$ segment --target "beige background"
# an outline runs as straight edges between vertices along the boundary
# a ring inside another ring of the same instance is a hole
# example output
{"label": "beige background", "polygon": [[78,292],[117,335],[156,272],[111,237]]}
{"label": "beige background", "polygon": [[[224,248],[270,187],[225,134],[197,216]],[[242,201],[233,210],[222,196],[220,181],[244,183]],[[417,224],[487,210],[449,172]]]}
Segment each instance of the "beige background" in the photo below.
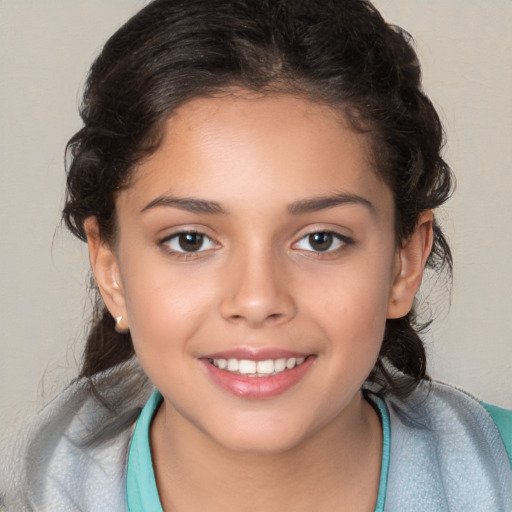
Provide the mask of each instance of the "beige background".
{"label": "beige background", "polygon": [[[77,111],[79,91],[91,62],[108,36],[144,3],[139,0],[0,0],[0,236],[1,244],[0,277],[0,432],[5,436],[42,403],[42,396],[50,397],[74,373],[82,344],[87,297],[85,279],[88,265],[84,246],[59,227],[59,216],[63,201],[64,179],[63,152],[66,141],[80,126]],[[458,192],[441,214],[455,253],[456,269],[451,309],[447,312],[447,299],[434,301],[438,316],[427,336],[432,375],[467,389],[483,399],[512,409],[512,298],[512,30],[512,1],[506,0],[379,0],[375,2],[387,19],[406,28],[415,38],[424,72],[425,89],[435,103],[446,126],[448,141],[446,156],[458,177]]]}

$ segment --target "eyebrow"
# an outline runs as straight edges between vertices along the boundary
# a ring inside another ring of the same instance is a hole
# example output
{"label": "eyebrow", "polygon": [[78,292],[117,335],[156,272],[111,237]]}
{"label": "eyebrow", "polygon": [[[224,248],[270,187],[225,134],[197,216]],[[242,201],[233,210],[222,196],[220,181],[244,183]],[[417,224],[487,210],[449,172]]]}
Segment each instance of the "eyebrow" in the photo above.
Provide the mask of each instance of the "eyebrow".
{"label": "eyebrow", "polygon": [[327,196],[323,196],[300,200],[289,205],[288,210],[289,213],[295,215],[314,212],[335,207],[346,204],[358,204],[366,207],[373,216],[376,212],[375,206],[367,199],[355,194],[338,193],[338,194]]}
{"label": "eyebrow", "polygon": [[[288,206],[288,212],[293,215],[308,213],[336,207],[345,204],[359,204],[365,207],[373,214],[375,214],[375,206],[368,200],[360,196],[354,194],[338,193],[338,194],[327,196],[322,196],[305,199],[292,203]],[[180,198],[170,195],[163,195],[156,198],[146,205],[141,211],[141,213],[156,207],[171,207],[195,213],[216,214],[226,214],[227,212],[220,204],[214,201],[194,198]]]}
{"label": "eyebrow", "polygon": [[146,205],[141,211],[141,213],[156,207],[171,207],[195,213],[218,214],[223,214],[227,213],[220,204],[214,201],[192,198],[180,198],[170,195],[163,196],[159,196]]}

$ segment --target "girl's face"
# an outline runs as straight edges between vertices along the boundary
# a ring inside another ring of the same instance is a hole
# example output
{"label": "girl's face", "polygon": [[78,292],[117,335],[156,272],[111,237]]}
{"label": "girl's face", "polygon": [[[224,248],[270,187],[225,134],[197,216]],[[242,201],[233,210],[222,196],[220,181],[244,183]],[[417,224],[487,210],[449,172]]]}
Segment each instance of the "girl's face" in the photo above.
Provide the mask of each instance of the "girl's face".
{"label": "girl's face", "polygon": [[163,412],[176,431],[195,432],[231,449],[252,452],[275,452],[291,448],[334,422],[343,421],[361,405],[360,389],[378,357],[387,317],[408,313],[415,289],[402,301],[404,257],[394,244],[394,206],[391,192],[369,165],[366,135],[356,133],[328,108],[295,96],[230,95],[196,99],[182,106],[168,121],[160,148],[136,170],[132,184],[117,196],[118,242],[114,253],[100,248],[96,274],[110,311],[129,327],[138,358],[149,377],[164,397]]}

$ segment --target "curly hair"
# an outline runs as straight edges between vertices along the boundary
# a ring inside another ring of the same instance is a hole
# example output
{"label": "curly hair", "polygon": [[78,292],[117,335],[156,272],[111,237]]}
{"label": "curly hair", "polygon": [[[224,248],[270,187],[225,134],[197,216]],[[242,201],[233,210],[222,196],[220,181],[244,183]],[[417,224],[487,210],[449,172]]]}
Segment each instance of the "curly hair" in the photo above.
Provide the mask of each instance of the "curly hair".
{"label": "curly hair", "polygon": [[[420,65],[409,34],[400,28],[386,23],[378,11],[365,0],[154,0],[133,17],[110,38],[90,69],[80,112],[84,125],[68,142],[67,197],[62,217],[73,234],[85,241],[84,220],[91,216],[96,217],[103,240],[114,244],[116,235],[115,194],[129,184],[131,174],[140,160],[158,148],[165,121],[179,105],[195,97],[212,95],[234,86],[266,94],[289,92],[323,103],[340,111],[355,129],[367,133],[371,142],[373,167],[393,192],[395,207],[395,231],[397,243],[402,244],[414,230],[421,212],[438,207],[451,195],[453,179],[450,169],[441,156],[444,140],[442,125],[432,103],[422,91]],[[419,334],[422,328],[413,309],[409,314],[400,319],[388,319],[379,358],[368,380],[391,392],[405,395],[427,376],[425,348]],[[98,294],[95,313],[84,352],[80,375],[88,378],[134,356],[130,335],[116,333],[112,319]],[[434,245],[426,265],[439,272],[452,269],[452,258],[449,246],[438,223],[434,220]]]}

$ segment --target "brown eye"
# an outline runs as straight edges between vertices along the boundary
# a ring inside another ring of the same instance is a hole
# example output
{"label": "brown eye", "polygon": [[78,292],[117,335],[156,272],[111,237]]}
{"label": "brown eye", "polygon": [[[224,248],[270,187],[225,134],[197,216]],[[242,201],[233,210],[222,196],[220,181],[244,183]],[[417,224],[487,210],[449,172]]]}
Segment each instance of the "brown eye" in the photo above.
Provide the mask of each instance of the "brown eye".
{"label": "brown eye", "polygon": [[190,252],[194,252],[198,250],[202,247],[204,239],[204,235],[197,233],[183,233],[178,236],[178,243],[180,247],[183,251]]}
{"label": "brown eye", "polygon": [[321,252],[325,251],[331,248],[334,238],[332,233],[326,232],[320,232],[316,233],[308,235],[308,240],[309,244],[313,250]]}
{"label": "brown eye", "polygon": [[177,233],[163,240],[162,243],[168,246],[173,251],[179,253],[192,253],[199,252],[211,249],[215,247],[215,243],[210,238],[204,234],[199,232],[194,232],[183,232]]}
{"label": "brown eye", "polygon": [[348,237],[332,231],[317,231],[303,236],[299,241],[294,244],[294,248],[297,249],[308,252],[317,253],[330,253],[349,245],[353,244],[353,240]]}

